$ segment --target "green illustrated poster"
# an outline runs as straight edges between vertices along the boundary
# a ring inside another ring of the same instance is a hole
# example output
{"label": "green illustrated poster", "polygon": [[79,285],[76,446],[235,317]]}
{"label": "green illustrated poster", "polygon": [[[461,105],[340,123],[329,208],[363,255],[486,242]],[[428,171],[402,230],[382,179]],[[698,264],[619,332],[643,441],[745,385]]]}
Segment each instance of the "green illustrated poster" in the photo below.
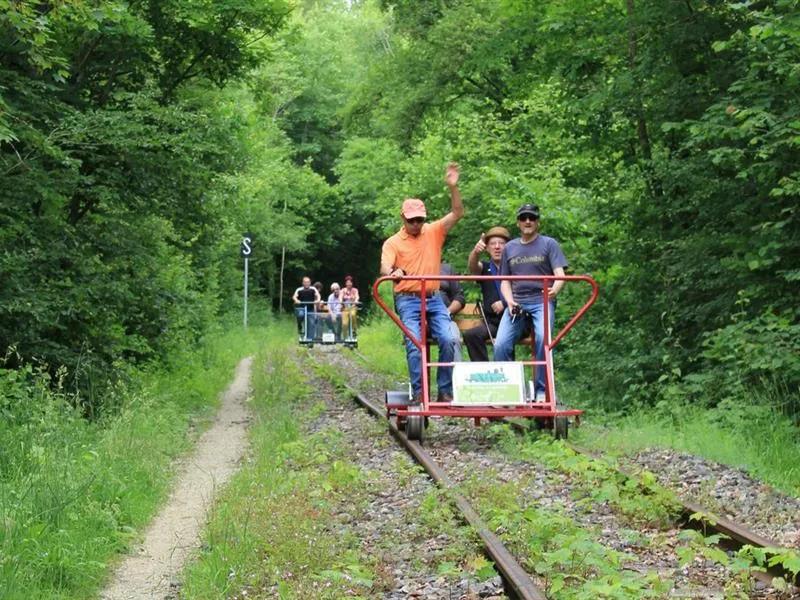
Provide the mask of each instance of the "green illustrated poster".
{"label": "green illustrated poster", "polygon": [[524,403],[524,372],[522,363],[510,362],[468,362],[454,365],[453,376],[454,398],[453,405],[469,406],[482,405],[518,405]]}

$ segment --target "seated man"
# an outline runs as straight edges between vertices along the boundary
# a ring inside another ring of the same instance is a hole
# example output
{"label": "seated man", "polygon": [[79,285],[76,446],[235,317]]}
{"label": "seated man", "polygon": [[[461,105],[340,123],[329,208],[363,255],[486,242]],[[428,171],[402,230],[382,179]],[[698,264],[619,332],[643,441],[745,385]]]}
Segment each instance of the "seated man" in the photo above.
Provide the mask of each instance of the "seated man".
{"label": "seated man", "polygon": [[[482,302],[479,306],[482,314],[482,323],[464,332],[463,337],[471,361],[489,361],[486,340],[494,341],[505,306],[500,290],[500,280],[496,281],[480,281],[482,293]],[[503,227],[498,226],[490,228],[487,233],[482,235],[469,255],[468,260],[468,267],[471,274],[487,276],[492,275],[496,276],[500,274],[500,262],[503,250],[510,237],[508,230]],[[489,255],[489,260],[484,262],[477,259],[485,249]]]}
{"label": "seated man", "polygon": [[353,277],[348,274],[345,278],[345,286],[342,290],[343,311],[342,312],[342,325],[343,335],[349,340],[355,339],[356,335],[356,316],[360,299],[358,289],[354,287]]}
{"label": "seated man", "polygon": [[[452,319],[453,315],[457,314],[462,310],[466,303],[462,287],[460,282],[456,280],[444,280],[440,282],[440,295],[451,317],[450,327],[452,336],[455,340],[453,361],[457,362],[463,359],[462,355],[461,334],[457,324]],[[449,263],[442,263],[440,267],[440,274],[443,275],[458,275]]]}
{"label": "seated man", "polygon": [[321,300],[321,296],[316,288],[312,287],[310,278],[306,276],[302,280],[302,286],[297,288],[292,297],[295,304],[295,312],[297,323],[298,334],[306,341],[311,341],[313,335],[315,324],[315,306]]}
{"label": "seated man", "polygon": [[[557,241],[550,237],[539,234],[539,207],[533,204],[524,204],[516,211],[521,237],[507,242],[501,257],[501,275],[564,276],[567,262]],[[501,291],[508,307],[502,317],[495,344],[495,359],[499,361],[511,360],[515,342],[523,336],[527,319],[532,320],[537,361],[544,361],[545,324],[544,319],[543,281],[514,281],[504,280],[501,284]],[[555,299],[562,289],[565,281],[553,281],[549,288],[548,331],[554,326],[556,304]],[[546,378],[544,366],[536,366],[535,389],[536,403],[545,401]]]}

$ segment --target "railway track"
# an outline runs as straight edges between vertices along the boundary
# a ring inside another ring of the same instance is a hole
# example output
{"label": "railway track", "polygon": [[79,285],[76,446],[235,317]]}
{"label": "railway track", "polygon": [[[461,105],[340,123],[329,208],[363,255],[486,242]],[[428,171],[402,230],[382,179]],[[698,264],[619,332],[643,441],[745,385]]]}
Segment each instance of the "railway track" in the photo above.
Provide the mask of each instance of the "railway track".
{"label": "railway track", "polygon": [[[716,515],[709,509],[694,502],[680,499],[680,519],[684,527],[701,531],[706,535],[721,535],[720,545],[727,550],[738,552],[747,546],[761,550],[776,549],[780,550],[779,545],[774,541],[757,534],[746,527],[720,516]],[[793,573],[782,564],[778,563],[773,565],[767,565],[764,572],[756,571],[752,575],[767,585],[772,583],[773,578],[782,578],[787,582],[800,587],[800,574]],[[564,442],[572,451],[597,460],[604,460],[603,457],[589,450],[568,442]],[[518,431],[524,431],[528,428],[518,422],[504,421]],[[627,478],[632,478],[631,474],[623,469],[618,469],[621,474]]]}
{"label": "railway track", "polygon": [[[494,563],[505,583],[506,590],[512,597],[522,600],[546,600],[546,596],[503,544],[499,537],[490,531],[477,512],[463,495],[459,494],[440,465],[436,461],[422,446],[419,442],[410,440],[390,419],[388,422],[391,433],[425,470],[434,481],[443,488],[451,492],[451,498],[465,519],[470,524],[482,541],[488,555]],[[385,418],[385,408],[367,398],[352,387],[346,386],[355,401],[378,419]]]}
{"label": "railway track", "polygon": [[[504,580],[507,589],[512,596],[522,598],[546,598],[545,593],[514,557],[513,553],[506,548],[502,541],[480,518],[477,512],[461,493],[450,491],[453,501],[481,538],[487,553],[495,563]],[[710,512],[692,502],[685,502],[680,510],[684,525],[702,529],[706,537],[714,533],[724,535],[726,548],[736,550],[746,545],[756,548],[775,547],[771,542],[754,533],[723,518],[714,518]],[[436,457],[417,442],[411,441],[390,420],[389,427],[392,433],[426,470],[434,481],[451,491],[458,488],[458,482],[454,483],[441,465],[437,464]],[[752,596],[760,598],[797,597],[789,593],[772,593],[769,587],[773,577],[782,577],[788,581],[792,581],[792,574],[777,563],[767,573],[761,574],[759,591]],[[384,404],[376,398],[370,399],[359,391],[348,386],[351,395],[375,417],[382,420],[386,419]],[[575,447],[575,451],[588,455],[587,451]],[[512,427],[522,427],[519,423],[514,423]]]}

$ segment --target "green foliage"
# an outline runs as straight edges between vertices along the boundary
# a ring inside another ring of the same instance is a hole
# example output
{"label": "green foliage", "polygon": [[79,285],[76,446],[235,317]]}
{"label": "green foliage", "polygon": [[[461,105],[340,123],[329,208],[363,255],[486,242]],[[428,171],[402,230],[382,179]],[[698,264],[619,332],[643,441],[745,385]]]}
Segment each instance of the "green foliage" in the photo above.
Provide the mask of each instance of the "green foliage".
{"label": "green foliage", "polygon": [[796,495],[800,490],[800,470],[797,465],[800,458],[800,434],[795,423],[785,416],[786,407],[780,404],[781,397],[789,397],[785,390],[776,389],[771,396],[759,391],[748,389],[743,391],[744,399],[723,400],[713,409],[687,404],[665,401],[654,410],[650,409],[637,411],[628,416],[609,415],[602,424],[597,423],[571,431],[579,444],[605,451],[633,453],[645,448],[666,447],[702,456],[710,460],[745,470],[755,477],[790,494]]}
{"label": "green foliage", "polygon": [[149,373],[129,373],[130,384],[108,390],[117,408],[115,416],[98,421],[85,420],[59,379],[27,366],[16,370],[0,370],[0,435],[4,441],[0,453],[0,594],[4,598],[87,598],[104,583],[112,557],[135,542],[165,496],[171,477],[170,461],[190,446],[189,428],[205,422],[240,357],[232,348],[242,353],[252,350],[259,333],[254,330],[249,338],[239,334],[215,335],[202,350],[174,349],[177,368]]}
{"label": "green foliage", "polygon": [[651,527],[670,527],[677,516],[679,504],[673,493],[659,485],[652,473],[644,471],[623,475],[613,464],[577,453],[560,443],[554,441],[550,435],[533,441],[523,440],[509,432],[502,439],[504,451],[525,460],[534,460],[568,476],[571,483],[575,488],[580,503],[590,507],[600,503],[605,503],[630,522]]}
{"label": "green foliage", "polygon": [[[798,18],[789,1],[761,7],[740,4],[635,2],[621,6],[602,0],[556,3],[473,0],[466,2],[397,3],[392,10],[394,25],[386,54],[369,57],[372,64],[348,107],[350,137],[336,168],[344,191],[372,200],[373,228],[384,236],[397,227],[397,205],[404,194],[424,197],[435,216],[446,210],[446,197],[435,185],[441,162],[448,156],[462,162],[466,218],[451,232],[447,258],[461,269],[478,233],[493,224],[511,224],[514,206],[525,200],[542,206],[544,231],[561,241],[574,272],[591,272],[602,285],[601,303],[571,336],[558,358],[564,373],[596,403],[611,409],[690,396],[712,402],[741,394],[742,386],[781,380],[790,392],[798,385],[793,339],[798,317],[791,288],[797,281],[797,104],[791,100],[797,88]],[[755,364],[744,363],[755,345]]]}
{"label": "green foliage", "polygon": [[[129,4],[108,0],[97,2],[0,2],[0,79],[0,170],[5,184],[0,191],[0,349],[16,348],[4,367],[15,368],[30,362],[46,365],[51,375],[66,367],[61,377],[88,415],[96,417],[115,407],[108,400],[114,380],[124,373],[124,363],[168,359],[174,348],[199,340],[210,328],[223,306],[240,288],[235,252],[241,232],[247,227],[244,211],[232,211],[251,191],[242,185],[232,196],[227,181],[260,159],[247,138],[260,125],[235,107],[236,98],[207,89],[208,82],[221,86],[264,60],[264,48],[257,40],[278,31],[290,8],[282,2],[141,2]],[[331,198],[330,191],[305,172],[303,195]],[[284,157],[269,164],[271,174],[284,168],[290,150],[279,145]],[[267,265],[277,252],[264,243],[262,258]]]}
{"label": "green foliage", "polygon": [[641,598],[660,597],[668,592],[672,583],[662,578],[655,572],[640,573],[627,567],[635,557],[604,546],[593,540],[594,533],[577,525],[575,519],[557,510],[547,510],[536,507],[521,507],[515,497],[518,491],[508,489],[511,485],[500,486],[493,482],[478,482],[477,494],[483,513],[488,515],[488,525],[510,544],[513,552],[546,581],[546,592],[549,597],[571,599],[608,598]]}

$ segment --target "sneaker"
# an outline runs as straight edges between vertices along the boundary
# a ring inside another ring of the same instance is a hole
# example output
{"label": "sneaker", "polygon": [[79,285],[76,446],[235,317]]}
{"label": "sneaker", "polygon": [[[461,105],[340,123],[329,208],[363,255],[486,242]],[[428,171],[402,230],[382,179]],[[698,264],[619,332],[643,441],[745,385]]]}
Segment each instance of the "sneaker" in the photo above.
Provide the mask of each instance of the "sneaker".
{"label": "sneaker", "polygon": [[437,402],[446,403],[451,403],[453,400],[453,396],[452,394],[444,393],[440,393],[437,397]]}
{"label": "sneaker", "polygon": [[544,391],[538,391],[535,396],[534,402],[537,403],[545,403],[546,401],[546,396]]}

